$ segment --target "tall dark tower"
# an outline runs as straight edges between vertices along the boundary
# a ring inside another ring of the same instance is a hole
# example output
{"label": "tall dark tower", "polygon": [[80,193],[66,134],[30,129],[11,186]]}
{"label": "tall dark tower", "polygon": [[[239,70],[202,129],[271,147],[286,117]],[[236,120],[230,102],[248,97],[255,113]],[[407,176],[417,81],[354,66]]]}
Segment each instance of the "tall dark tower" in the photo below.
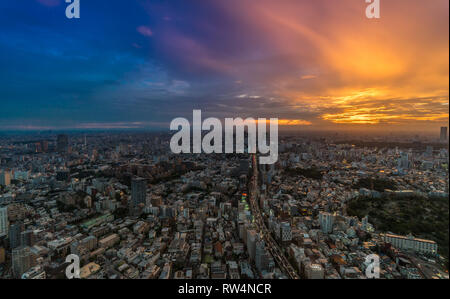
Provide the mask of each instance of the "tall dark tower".
{"label": "tall dark tower", "polygon": [[11,225],[9,229],[9,236],[10,248],[13,249],[19,247],[21,244],[21,234],[24,230],[24,224],[20,222],[19,222]]}
{"label": "tall dark tower", "polygon": [[147,183],[145,179],[141,178],[133,178],[131,184],[131,204],[133,208],[137,208],[139,204],[146,204],[146,199]]}
{"label": "tall dark tower", "polygon": [[61,153],[65,153],[69,151],[68,150],[69,145],[68,136],[64,134],[59,134],[57,137],[57,152]]}

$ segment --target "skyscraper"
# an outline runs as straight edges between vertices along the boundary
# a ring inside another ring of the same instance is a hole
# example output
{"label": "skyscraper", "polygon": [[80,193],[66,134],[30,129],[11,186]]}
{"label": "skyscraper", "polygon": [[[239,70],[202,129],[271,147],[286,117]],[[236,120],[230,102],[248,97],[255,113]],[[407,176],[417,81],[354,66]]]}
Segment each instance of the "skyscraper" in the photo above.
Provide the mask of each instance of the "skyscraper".
{"label": "skyscraper", "polygon": [[428,157],[432,157],[433,155],[433,147],[431,146],[427,146],[426,149],[426,154]]}
{"label": "skyscraper", "polygon": [[9,236],[10,248],[13,249],[20,246],[21,244],[21,234],[24,230],[24,224],[22,223],[13,223],[9,228]]}
{"label": "skyscraper", "polygon": [[321,229],[323,233],[330,233],[333,231],[334,217],[331,213],[321,212],[319,214],[319,221]]}
{"label": "skyscraper", "polygon": [[247,231],[247,247],[248,253],[250,260],[255,261],[256,249],[257,234],[256,230],[252,229],[248,230]]}
{"label": "skyscraper", "polygon": [[269,259],[270,257],[266,251],[265,247],[265,243],[264,240],[257,238],[259,239],[256,243],[255,260],[255,264],[257,269],[261,272],[265,270],[268,270],[269,266]]}
{"label": "skyscraper", "polygon": [[65,153],[68,152],[68,148],[69,144],[68,140],[68,136],[63,134],[59,134],[57,137],[57,152],[61,153]]}
{"label": "skyscraper", "polygon": [[33,265],[32,259],[32,255],[30,249],[30,247],[21,246],[12,250],[12,268],[13,274],[15,278],[21,278],[22,274],[29,270]]}
{"label": "skyscraper", "polygon": [[4,207],[0,208],[0,237],[8,235],[8,218],[7,207]]}
{"label": "skyscraper", "polygon": [[48,141],[46,140],[44,140],[40,142],[41,144],[41,148],[43,152],[48,152]]}
{"label": "skyscraper", "polygon": [[447,140],[447,127],[441,127],[440,132],[440,141],[442,142],[446,142]]}
{"label": "skyscraper", "polygon": [[281,238],[282,242],[288,242],[292,240],[292,236],[291,227],[289,222],[282,222],[281,225]]}
{"label": "skyscraper", "polygon": [[405,170],[405,169],[409,169],[410,164],[409,159],[409,154],[404,152],[402,152],[401,155],[398,160],[398,169]]}
{"label": "skyscraper", "polygon": [[133,208],[135,208],[140,204],[146,204],[146,197],[147,183],[145,179],[141,178],[133,178],[131,184],[131,203]]}

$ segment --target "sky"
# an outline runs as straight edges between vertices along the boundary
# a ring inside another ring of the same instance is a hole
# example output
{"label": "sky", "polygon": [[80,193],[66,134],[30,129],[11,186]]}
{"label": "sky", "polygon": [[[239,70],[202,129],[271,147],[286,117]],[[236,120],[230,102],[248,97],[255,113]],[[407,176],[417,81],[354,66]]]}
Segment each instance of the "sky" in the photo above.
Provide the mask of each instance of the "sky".
{"label": "sky", "polygon": [[0,130],[168,128],[171,120],[177,117],[192,119],[192,109],[202,109],[202,117],[253,117],[278,118],[281,126],[302,130],[321,129],[327,130],[434,131],[438,135],[439,127],[448,125],[449,79],[449,0],[381,0],[381,19],[367,19],[365,13],[367,4],[362,0],[114,0],[81,0],[81,15],[79,19],[68,19],[65,15],[66,3],[62,0],[1,0],[0,6]]}

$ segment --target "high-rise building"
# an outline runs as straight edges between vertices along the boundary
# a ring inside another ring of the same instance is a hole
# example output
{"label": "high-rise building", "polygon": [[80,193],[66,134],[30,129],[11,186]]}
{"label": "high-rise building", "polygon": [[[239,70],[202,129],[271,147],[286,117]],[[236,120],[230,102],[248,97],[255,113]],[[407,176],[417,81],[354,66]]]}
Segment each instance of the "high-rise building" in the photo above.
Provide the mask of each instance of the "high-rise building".
{"label": "high-rise building", "polygon": [[46,140],[43,140],[39,141],[34,144],[34,148],[35,152],[39,153],[44,152],[48,152],[48,141]]}
{"label": "high-rise building", "polygon": [[69,145],[68,136],[64,134],[59,134],[57,137],[57,152],[61,153],[65,153],[69,151],[68,150]]}
{"label": "high-rise building", "polygon": [[433,147],[431,146],[427,146],[426,149],[426,156],[431,157],[433,156]]}
{"label": "high-rise building", "polygon": [[10,185],[11,181],[11,172],[9,171],[4,170],[0,172],[0,185],[2,186],[6,186]]}
{"label": "high-rise building", "polygon": [[42,147],[40,142],[36,142],[35,145],[35,152],[37,153],[41,153],[42,151]]}
{"label": "high-rise building", "polygon": [[251,230],[247,230],[247,249],[250,260],[254,261],[255,260],[256,250],[256,246],[257,234],[256,230],[250,229]]}
{"label": "high-rise building", "polygon": [[8,227],[9,225],[8,220],[8,216],[7,207],[3,207],[1,208],[0,209],[0,237],[8,235]]}
{"label": "high-rise building", "polygon": [[398,160],[398,169],[409,169],[410,164],[409,159],[409,154],[404,152],[403,152]]}
{"label": "high-rise building", "polygon": [[319,221],[321,229],[323,233],[331,233],[333,230],[334,218],[335,218],[333,214],[324,212],[320,212],[319,215]]}
{"label": "high-rise building", "polygon": [[264,271],[269,271],[272,267],[273,261],[270,255],[267,251],[265,247],[265,241],[261,239],[256,242],[255,261],[256,268],[261,272]]}
{"label": "high-rise building", "polygon": [[43,140],[42,142],[41,140],[41,148],[43,152],[48,152],[48,142],[47,140]]}
{"label": "high-rise building", "polygon": [[288,242],[292,240],[292,236],[291,227],[289,222],[282,222],[281,225],[281,238],[282,242]]}
{"label": "high-rise building", "polygon": [[15,278],[19,278],[33,266],[32,255],[30,248],[31,247],[21,246],[12,250],[12,267],[13,275]]}
{"label": "high-rise building", "polygon": [[442,142],[446,142],[447,140],[447,127],[441,127],[440,132],[440,141]]}
{"label": "high-rise building", "polygon": [[9,238],[10,248],[13,249],[20,246],[21,244],[21,234],[24,230],[24,224],[19,222],[11,225],[10,224],[9,231]]}
{"label": "high-rise building", "polygon": [[147,182],[145,179],[141,178],[133,178],[131,184],[131,199],[132,207],[135,208],[140,204],[146,204],[146,200]]}

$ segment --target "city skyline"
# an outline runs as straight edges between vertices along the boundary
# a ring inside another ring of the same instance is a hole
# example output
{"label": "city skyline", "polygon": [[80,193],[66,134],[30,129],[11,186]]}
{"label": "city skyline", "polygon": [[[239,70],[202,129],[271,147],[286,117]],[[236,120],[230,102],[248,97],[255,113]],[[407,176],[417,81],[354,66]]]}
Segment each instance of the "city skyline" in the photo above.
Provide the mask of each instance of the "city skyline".
{"label": "city skyline", "polygon": [[[259,163],[260,153],[196,154],[175,154],[169,149],[172,137],[169,133],[133,132],[106,132],[89,134],[62,134],[48,133],[47,137],[13,135],[0,138],[0,279],[174,279],[175,287],[165,289],[174,291],[200,285],[198,279],[269,279],[268,288],[278,279],[448,279],[448,143],[400,138],[364,138],[356,142],[340,134],[326,136],[319,134],[304,135],[288,134],[281,136],[277,162],[269,165]],[[233,287],[237,285],[235,281],[223,285]],[[248,293],[247,288],[239,289],[239,293]],[[371,266],[378,267],[380,271],[371,271]],[[229,293],[230,289],[222,289],[222,293]]]}
{"label": "city skyline", "polygon": [[0,281],[41,279],[52,280],[157,280],[145,286],[168,295],[261,295],[279,297],[282,291],[297,290],[302,280],[386,280],[449,279],[449,0],[95,0],[4,0],[0,2],[0,276]]}
{"label": "city skyline", "polygon": [[365,15],[366,1],[246,1],[170,1],[135,1],[81,2],[81,19],[67,19],[64,14],[66,4],[61,0],[33,0],[26,6],[10,1],[1,2],[0,9],[3,13],[0,23],[4,29],[0,37],[1,63],[4,67],[0,70],[2,106],[0,113],[0,130],[117,129],[166,129],[173,118],[188,116],[194,108],[201,108],[208,117],[278,117],[281,126],[300,130],[348,130],[439,132],[439,128],[448,126],[448,1],[435,0],[432,5],[423,1],[382,1],[381,19],[367,19]]}

